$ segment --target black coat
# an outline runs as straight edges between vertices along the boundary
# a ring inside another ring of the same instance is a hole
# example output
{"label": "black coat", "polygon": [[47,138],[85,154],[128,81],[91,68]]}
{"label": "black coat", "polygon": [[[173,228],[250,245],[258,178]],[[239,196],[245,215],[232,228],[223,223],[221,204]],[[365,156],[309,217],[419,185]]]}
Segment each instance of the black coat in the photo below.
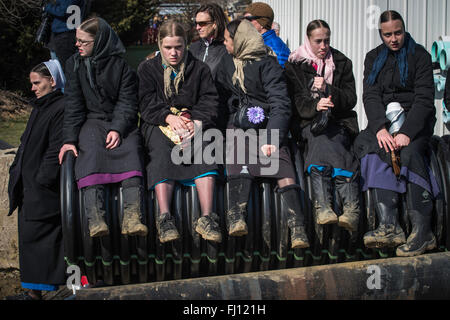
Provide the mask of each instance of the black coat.
{"label": "black coat", "polygon": [[66,75],[67,81],[65,90],[66,100],[66,108],[64,118],[64,143],[77,143],[80,130],[86,118],[110,121],[109,131],[113,130],[119,132],[121,137],[125,136],[137,126],[137,114],[138,110],[137,97],[137,79],[136,74],[122,57],[118,56],[108,56],[98,61],[94,69],[95,77],[96,90],[92,89],[88,81],[87,70],[82,60],[77,53],[67,60],[66,67]]}
{"label": "black coat", "polygon": [[[261,106],[269,116],[269,118],[266,129],[279,129],[279,134],[280,144],[286,138],[289,130],[289,123],[291,115],[291,105],[288,93],[286,80],[282,68],[275,57],[268,56],[258,61],[252,61],[247,63],[244,68],[244,72],[245,76],[244,83],[246,89],[249,103],[253,105]],[[232,122],[233,116],[237,111],[239,103],[239,96],[242,91],[238,84],[233,85],[232,81],[232,77],[235,71],[233,59],[231,55],[225,55],[220,63],[217,71],[216,84],[220,99],[221,111],[220,110],[221,126],[225,127]],[[267,138],[270,139],[270,130]]]}
{"label": "black coat", "polygon": [[448,111],[450,108],[450,76],[447,76],[445,85],[444,98],[444,102],[447,109]]}
{"label": "black coat", "polygon": [[62,129],[64,106],[63,95],[59,89],[32,102],[33,108],[31,115],[21,139],[21,143],[13,163],[10,168],[9,191],[10,206],[9,215],[18,207],[22,209],[27,219],[34,220],[42,220],[60,214],[59,181],[59,169],[58,154],[62,144]]}
{"label": "black coat", "polygon": [[217,40],[213,40],[209,46],[206,45],[204,41],[202,39],[192,44],[189,48],[189,50],[195,58],[206,63],[210,68],[213,79],[216,79],[217,68],[221,60],[224,55],[228,54],[225,46],[222,41]]}
{"label": "black coat", "polygon": [[423,135],[432,136],[434,125],[436,121],[435,115],[434,96],[435,94],[431,56],[422,46],[417,44],[414,55],[408,55],[408,77],[405,88],[402,86],[400,80],[400,74],[394,54],[390,50],[387,60],[385,64],[379,73],[374,85],[370,86],[366,81],[371,72],[374,61],[383,48],[383,44],[367,53],[364,65],[364,75],[363,98],[364,106],[368,121],[368,128],[375,134],[389,123],[385,115],[386,107],[390,102],[399,102],[407,113],[406,119],[399,132],[405,134],[413,141],[418,135]]}
{"label": "black coat", "polygon": [[217,92],[212,79],[209,67],[204,63],[196,59],[187,51],[189,56],[187,58],[184,80],[180,85],[178,94],[174,94],[170,99],[166,98],[164,92],[164,71],[160,54],[154,58],[141,63],[138,69],[139,85],[139,105],[144,131],[146,126],[150,125],[157,126],[166,126],[165,118],[170,114],[170,107],[182,108],[186,108],[190,110],[192,120],[198,120],[202,121],[203,129],[211,128],[216,126],[218,114],[218,101]]}
{"label": "black coat", "polygon": [[[327,84],[329,94],[334,105],[331,109],[333,121],[340,123],[349,129],[350,134],[358,134],[358,125],[356,112],[352,110],[356,106],[357,98],[351,60],[339,51],[331,47],[335,68],[333,75],[333,82],[331,85]],[[293,107],[293,117],[291,125],[291,131],[297,138],[301,129],[310,124],[318,112],[316,108],[320,98],[312,98],[310,90],[317,73],[314,67],[307,62],[299,63],[286,62],[285,69],[289,91]]]}

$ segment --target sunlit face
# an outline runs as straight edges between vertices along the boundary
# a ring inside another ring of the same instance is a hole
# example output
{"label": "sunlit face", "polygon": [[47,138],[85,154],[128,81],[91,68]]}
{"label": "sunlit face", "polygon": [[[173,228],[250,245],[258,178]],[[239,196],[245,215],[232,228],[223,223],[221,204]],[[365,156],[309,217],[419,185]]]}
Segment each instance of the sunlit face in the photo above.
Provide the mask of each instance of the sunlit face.
{"label": "sunlit face", "polygon": [[185,42],[183,38],[184,37],[176,36],[171,37],[169,36],[162,39],[161,48],[161,52],[166,61],[172,66],[176,66],[180,63],[183,58],[185,49]]}
{"label": "sunlit face", "polygon": [[35,72],[31,72],[29,78],[30,76],[30,82],[32,86],[31,89],[33,91],[37,98],[40,98],[48,94],[53,91],[53,87],[55,86],[55,83],[52,77],[45,77],[40,74]]}
{"label": "sunlit face", "polygon": [[204,39],[214,36],[216,28],[217,28],[216,24],[213,21],[212,17],[206,12],[198,12],[195,18],[196,26],[196,30],[197,30],[200,37]]}
{"label": "sunlit face", "polygon": [[310,36],[309,37],[309,41],[313,52],[316,57],[320,59],[324,59],[330,49],[330,32],[327,28],[322,27],[318,28],[317,28],[312,31]]}
{"label": "sunlit face", "polygon": [[228,53],[232,55],[233,55],[234,51],[234,44],[233,40],[230,35],[230,34],[227,29],[225,29],[224,36],[224,44]]}
{"label": "sunlit face", "polygon": [[392,20],[387,22],[381,23],[380,27],[381,27],[380,31],[382,39],[385,44],[390,50],[394,51],[398,51],[403,47],[405,40],[405,31],[402,24],[401,20]]}
{"label": "sunlit face", "polygon": [[76,44],[75,44],[79,51],[80,56],[87,57],[92,55],[94,44],[94,38],[91,34],[86,32],[79,29],[76,29]]}

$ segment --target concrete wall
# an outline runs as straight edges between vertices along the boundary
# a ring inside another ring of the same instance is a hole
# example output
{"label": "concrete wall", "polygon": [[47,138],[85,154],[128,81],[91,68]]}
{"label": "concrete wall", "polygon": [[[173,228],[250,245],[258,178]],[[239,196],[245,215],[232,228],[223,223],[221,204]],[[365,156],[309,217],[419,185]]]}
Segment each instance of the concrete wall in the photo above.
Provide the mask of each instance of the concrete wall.
{"label": "concrete wall", "polygon": [[0,269],[19,268],[18,253],[18,243],[17,220],[17,211],[11,216],[7,216],[9,208],[8,192],[9,169],[14,159],[16,149],[12,149],[10,150],[0,150]]}

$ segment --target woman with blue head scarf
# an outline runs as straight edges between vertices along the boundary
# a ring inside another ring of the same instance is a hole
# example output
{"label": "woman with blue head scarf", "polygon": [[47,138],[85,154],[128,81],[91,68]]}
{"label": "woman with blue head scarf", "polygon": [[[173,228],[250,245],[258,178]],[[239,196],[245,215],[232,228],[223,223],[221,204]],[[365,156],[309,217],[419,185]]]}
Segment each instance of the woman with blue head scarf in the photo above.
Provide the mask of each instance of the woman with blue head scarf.
{"label": "woman with blue head scarf", "polygon": [[[405,24],[399,12],[389,10],[381,14],[379,32],[383,43],[366,55],[365,62],[363,97],[365,110],[368,120],[368,126],[355,140],[355,151],[361,160],[361,174],[363,182],[363,190],[371,189],[379,223],[378,228],[365,234],[364,239],[365,245],[372,248],[397,247],[396,254],[400,256],[410,256],[419,255],[436,246],[436,240],[430,228],[433,206],[433,199],[440,192],[436,181],[429,168],[427,157],[429,141],[433,134],[435,121],[433,68],[430,55],[423,46],[419,45],[405,29]],[[412,225],[412,231],[407,240],[399,222],[399,211],[400,194],[406,194],[407,213]]]}
{"label": "woman with blue head scarf", "polygon": [[64,87],[65,80],[60,63],[56,60],[51,60],[39,64],[31,70],[30,75],[31,89],[37,97],[30,102],[33,108],[25,130],[21,138],[21,142],[14,161],[10,169],[9,192],[10,205],[9,216],[18,207],[19,258],[21,281],[22,287],[31,291],[9,298],[22,300],[41,299],[41,290],[51,291],[57,290],[59,285],[65,284],[65,266],[63,249],[59,191],[59,172],[58,153],[62,143],[62,128],[64,108],[64,97],[61,91]]}

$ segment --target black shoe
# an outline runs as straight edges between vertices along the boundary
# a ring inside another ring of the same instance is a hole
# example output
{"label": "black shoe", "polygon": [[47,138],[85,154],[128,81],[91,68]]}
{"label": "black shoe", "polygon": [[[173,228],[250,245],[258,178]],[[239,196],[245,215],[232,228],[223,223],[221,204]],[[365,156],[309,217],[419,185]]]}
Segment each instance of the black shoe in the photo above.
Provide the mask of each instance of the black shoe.
{"label": "black shoe", "polygon": [[364,243],[366,247],[371,248],[396,247],[406,242],[405,235],[398,221],[398,194],[393,191],[375,188],[371,190],[375,206],[375,210],[378,218],[378,228],[372,231],[367,232],[364,236]]}
{"label": "black shoe", "polygon": [[310,175],[312,189],[314,209],[316,219],[316,223],[320,225],[329,224],[333,224],[338,222],[338,218],[336,214],[332,208],[332,200],[331,169],[330,167],[326,167],[323,171],[318,170],[316,167],[312,167]]}
{"label": "black shoe", "polygon": [[247,175],[238,175],[240,176],[228,177],[229,191],[228,195],[229,201],[229,208],[226,214],[227,229],[230,236],[242,236],[248,234],[248,228],[245,220],[247,213],[247,205],[248,203],[253,179]]}
{"label": "black shoe", "polygon": [[125,235],[136,236],[146,236],[148,232],[147,226],[142,223],[142,208],[141,204],[142,198],[142,186],[133,186],[131,187],[124,187],[122,192],[123,194],[123,217],[122,224],[121,233]]}
{"label": "black shoe", "polygon": [[209,215],[203,216],[198,219],[196,225],[195,230],[201,235],[203,239],[216,242],[222,242],[222,235],[221,230],[219,224],[220,219],[218,215],[214,213],[210,213]]}
{"label": "black shoe", "polygon": [[357,179],[353,178],[347,178],[339,176],[335,178],[335,186],[342,203],[342,208],[343,214],[338,217],[338,225],[346,229],[351,232],[357,231],[358,227],[361,208],[360,207],[360,200],[359,193],[360,195],[359,183]]}
{"label": "black shoe", "polygon": [[175,225],[173,218],[170,213],[166,212],[168,213],[163,213],[159,215],[156,219],[156,225],[159,239],[161,243],[163,243],[176,240],[180,238],[180,237],[179,233]]}
{"label": "black shoe", "polygon": [[397,256],[408,257],[420,255],[424,253],[425,251],[434,249],[437,245],[436,239],[431,229],[431,217],[433,208],[433,204],[431,199],[431,195],[424,189],[415,184],[409,183],[407,191],[407,205],[408,209],[407,211],[412,227],[411,233],[408,238],[406,244],[403,245],[397,248],[396,253]]}
{"label": "black shoe", "polygon": [[94,186],[90,186],[85,188],[84,193],[84,200],[85,212],[88,223],[89,232],[91,237],[100,237],[109,235],[109,230],[107,225],[105,221],[105,216],[106,214],[104,200],[104,187],[101,185],[96,185]]}

